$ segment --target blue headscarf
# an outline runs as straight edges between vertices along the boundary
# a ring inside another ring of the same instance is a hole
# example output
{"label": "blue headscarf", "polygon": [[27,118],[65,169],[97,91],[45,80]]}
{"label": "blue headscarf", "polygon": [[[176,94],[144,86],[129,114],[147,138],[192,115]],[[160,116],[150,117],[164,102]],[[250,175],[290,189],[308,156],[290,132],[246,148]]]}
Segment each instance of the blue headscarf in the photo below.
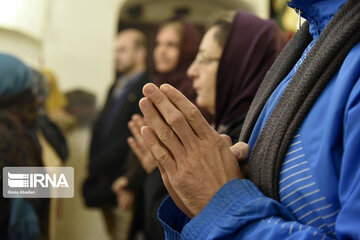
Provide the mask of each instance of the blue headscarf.
{"label": "blue headscarf", "polygon": [[31,74],[28,68],[22,61],[15,57],[6,54],[0,53],[0,99],[10,99],[17,96],[24,91],[31,88],[32,82]]}

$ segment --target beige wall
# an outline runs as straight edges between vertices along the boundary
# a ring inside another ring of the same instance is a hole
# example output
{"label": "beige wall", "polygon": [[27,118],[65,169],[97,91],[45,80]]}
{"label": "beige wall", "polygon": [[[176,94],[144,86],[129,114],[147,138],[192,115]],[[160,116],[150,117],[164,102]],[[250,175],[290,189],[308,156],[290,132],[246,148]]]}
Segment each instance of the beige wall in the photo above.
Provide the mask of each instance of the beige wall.
{"label": "beige wall", "polygon": [[253,8],[256,12],[256,14],[260,17],[265,18],[265,19],[270,17],[270,10],[269,12],[270,6],[270,1],[266,0],[243,0],[243,2],[245,2],[252,6],[253,6]]}
{"label": "beige wall", "polygon": [[44,53],[46,61],[46,65],[55,71],[61,81],[61,89],[66,90],[77,88],[82,88],[94,92],[98,96],[99,102],[103,101],[108,87],[113,78],[113,63],[112,59],[113,41],[117,27],[118,12],[123,0],[53,0],[50,9],[50,18],[48,22],[48,31],[46,34],[44,45]]}
{"label": "beige wall", "polygon": [[[59,79],[59,84],[61,89],[66,91],[75,88],[82,88],[95,93],[98,97],[99,103],[103,102],[108,87],[113,78],[113,40],[116,32],[118,19],[118,13],[123,0],[52,0],[48,6],[48,2],[43,0],[28,0],[26,1],[41,2],[45,4],[36,5],[36,11],[47,16],[40,21],[39,18],[30,25],[25,23],[31,20],[32,13],[29,11],[18,16],[19,20],[13,24],[8,24],[0,21],[0,51],[14,54],[22,59],[31,66],[38,67],[41,61],[56,73]],[[15,0],[14,1],[21,2],[21,0]]]}
{"label": "beige wall", "polygon": [[41,42],[28,36],[23,33],[2,28],[0,28],[0,52],[3,52],[14,55],[22,59],[29,64],[33,66],[38,66],[38,60],[40,57],[42,46]]}
{"label": "beige wall", "polygon": [[43,36],[47,16],[48,4],[50,0],[0,0],[0,26],[8,28],[15,29],[20,32],[23,32],[34,38],[41,40]]}
{"label": "beige wall", "polygon": [[[20,57],[33,66],[38,67],[41,61],[56,73],[59,79],[60,88],[65,91],[75,88],[81,88],[95,93],[98,98],[98,106],[103,103],[108,88],[114,77],[113,58],[113,40],[117,29],[118,13],[125,0],[4,0],[0,0],[25,4],[25,8],[21,6],[15,24],[8,23],[0,18],[0,51],[8,52]],[[265,0],[243,0],[255,8],[257,15],[268,18],[269,1]],[[33,11],[23,11],[27,8]],[[34,17],[34,12],[40,16]],[[10,28],[16,31],[8,30]]]}
{"label": "beige wall", "polygon": [[19,57],[31,65],[37,65],[41,54],[42,45],[49,0],[0,0],[0,51],[12,54]]}

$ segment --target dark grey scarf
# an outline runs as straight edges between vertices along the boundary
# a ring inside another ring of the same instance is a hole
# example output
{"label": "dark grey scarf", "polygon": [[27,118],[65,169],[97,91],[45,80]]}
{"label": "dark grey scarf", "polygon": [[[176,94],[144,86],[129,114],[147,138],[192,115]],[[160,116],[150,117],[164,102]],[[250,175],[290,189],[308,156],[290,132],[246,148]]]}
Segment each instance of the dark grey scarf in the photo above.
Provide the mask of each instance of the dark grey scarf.
{"label": "dark grey scarf", "polygon": [[[271,114],[257,140],[253,148],[249,162],[248,177],[267,196],[279,201],[279,189],[278,180],[284,157],[293,138],[301,124],[322,91],[330,80],[339,69],[348,53],[360,40],[360,0],[349,0],[332,19],[321,34],[316,42],[286,88]],[[246,118],[239,140],[247,142],[254,126],[266,102],[274,90],[290,71],[312,39],[309,33],[309,26],[306,22],[302,28],[292,39],[282,52],[269,71],[257,93]]]}

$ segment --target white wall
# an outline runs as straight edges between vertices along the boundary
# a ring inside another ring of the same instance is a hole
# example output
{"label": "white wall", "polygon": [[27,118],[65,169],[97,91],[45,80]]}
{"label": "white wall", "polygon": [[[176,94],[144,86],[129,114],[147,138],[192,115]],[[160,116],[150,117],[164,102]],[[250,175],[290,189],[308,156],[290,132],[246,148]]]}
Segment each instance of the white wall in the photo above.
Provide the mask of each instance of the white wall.
{"label": "white wall", "polygon": [[44,52],[47,66],[54,70],[61,82],[61,89],[66,90],[77,88],[82,88],[94,92],[98,97],[99,103],[103,102],[108,87],[113,79],[113,41],[117,28],[118,12],[123,0],[53,0],[50,9],[48,25],[48,31],[45,38],[44,47]]}
{"label": "white wall", "polygon": [[41,40],[43,36],[47,14],[49,0],[0,0],[0,26],[6,28],[14,29],[20,32],[23,32],[35,39]]}
{"label": "white wall", "polygon": [[10,53],[21,58],[28,64],[35,67],[41,66],[40,61],[54,71],[58,77],[60,87],[63,91],[80,88],[96,93],[99,105],[103,102],[108,88],[113,78],[113,41],[117,28],[119,10],[124,0],[50,0],[14,0],[0,0],[0,13],[13,12],[9,14],[0,16],[0,51]]}
{"label": "white wall", "polygon": [[0,28],[0,52],[3,52],[14,55],[20,58],[27,63],[32,66],[38,66],[38,59],[40,58],[42,46],[41,42],[35,39],[28,36],[23,33],[2,28]]}
{"label": "white wall", "polygon": [[42,43],[43,39],[48,7],[48,0],[0,0],[0,51],[12,54],[22,59],[32,66],[36,66],[40,57],[42,48]]}

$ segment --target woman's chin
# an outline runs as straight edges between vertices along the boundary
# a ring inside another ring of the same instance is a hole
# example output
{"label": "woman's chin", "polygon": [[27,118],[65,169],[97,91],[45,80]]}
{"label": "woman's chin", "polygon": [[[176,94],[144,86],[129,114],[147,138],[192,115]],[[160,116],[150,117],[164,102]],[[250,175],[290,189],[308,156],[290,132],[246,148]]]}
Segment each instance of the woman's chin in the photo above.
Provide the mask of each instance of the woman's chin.
{"label": "woman's chin", "polygon": [[203,107],[201,103],[202,103],[200,97],[199,99],[198,95],[195,101],[196,105],[201,108],[203,108]]}
{"label": "woman's chin", "polygon": [[202,98],[198,97],[197,96],[195,103],[196,101],[196,105],[201,108],[206,109],[207,109],[208,105],[207,107],[206,101],[205,103]]}

